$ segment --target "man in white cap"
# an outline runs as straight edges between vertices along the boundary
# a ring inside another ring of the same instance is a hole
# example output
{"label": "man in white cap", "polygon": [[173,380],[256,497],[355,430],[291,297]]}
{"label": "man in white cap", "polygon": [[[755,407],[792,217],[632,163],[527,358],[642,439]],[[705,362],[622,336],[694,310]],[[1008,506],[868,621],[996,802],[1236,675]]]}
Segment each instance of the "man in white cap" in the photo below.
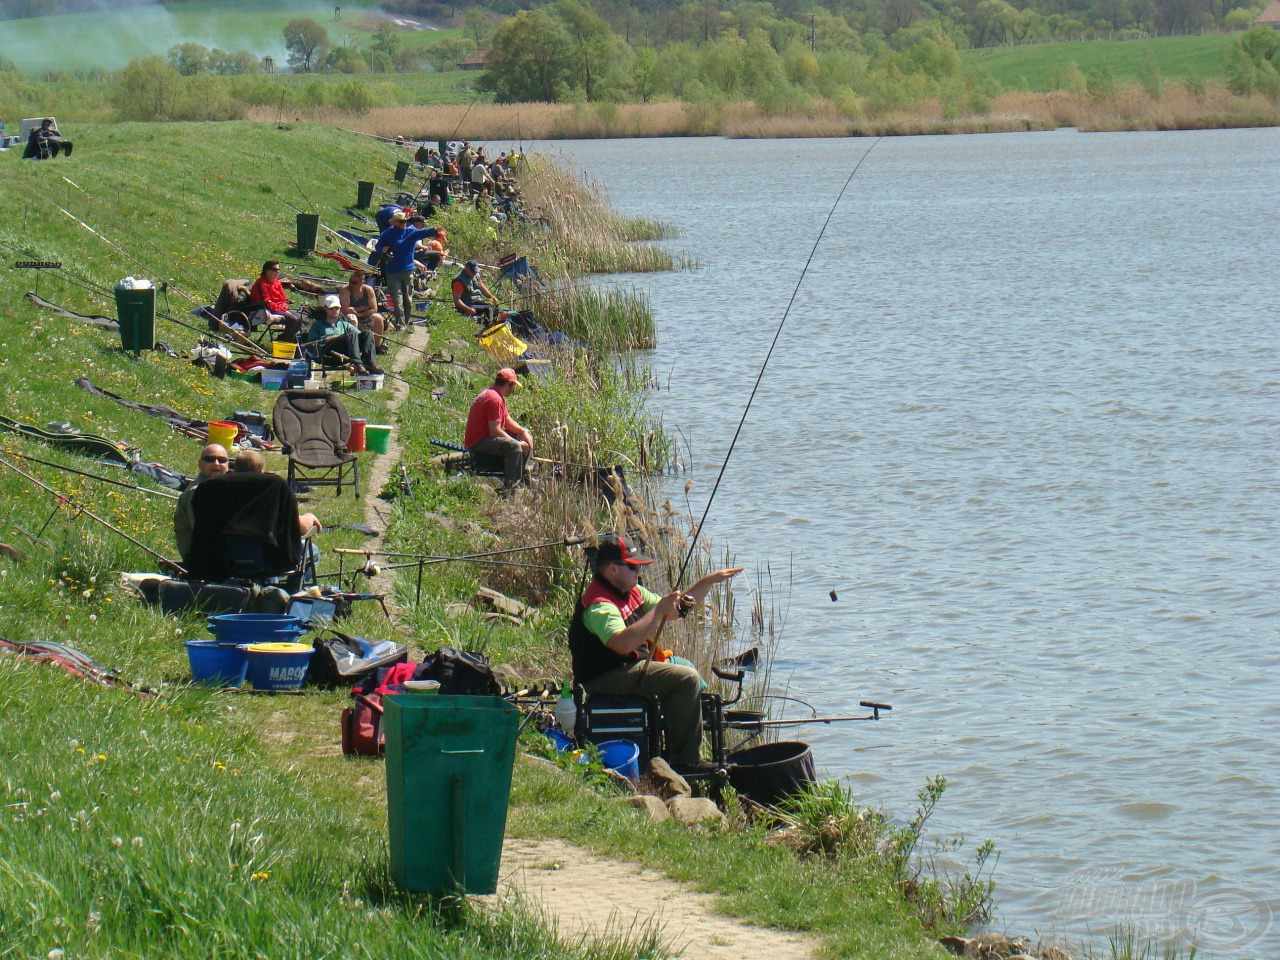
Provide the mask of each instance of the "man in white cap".
{"label": "man in white cap", "polygon": [[356,373],[381,374],[381,370],[376,364],[376,345],[372,330],[359,331],[354,313],[344,318],[341,312],[341,301],[339,296],[331,294],[323,297],[321,301],[323,312],[311,325],[306,334],[305,344],[312,347],[320,361],[336,360],[340,366],[353,362]]}
{"label": "man in white cap", "polygon": [[498,370],[492,385],[479,394],[470,408],[463,442],[467,450],[502,458],[504,466],[504,490],[510,491],[524,479],[527,462],[532,450],[533,442],[532,434],[512,418],[507,409],[506,400],[520,385],[517,375],[511,367]]}

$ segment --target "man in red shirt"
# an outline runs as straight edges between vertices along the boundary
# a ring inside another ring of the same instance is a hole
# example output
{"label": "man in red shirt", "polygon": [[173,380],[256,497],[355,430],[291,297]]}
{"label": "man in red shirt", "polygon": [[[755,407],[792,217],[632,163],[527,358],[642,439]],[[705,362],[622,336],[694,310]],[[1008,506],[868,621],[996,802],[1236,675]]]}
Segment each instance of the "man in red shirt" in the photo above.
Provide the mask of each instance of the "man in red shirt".
{"label": "man in red shirt", "polygon": [[531,433],[512,418],[507,409],[506,400],[520,385],[515,370],[503,367],[497,372],[493,385],[480,393],[470,408],[463,442],[468,451],[502,457],[504,464],[504,490],[509,491],[524,479],[527,461],[532,451],[533,441]]}
{"label": "man in red shirt", "polygon": [[280,265],[278,260],[268,260],[264,264],[260,275],[251,288],[249,295],[250,306],[263,307],[256,316],[262,316],[262,322],[271,323],[283,322],[285,327],[284,339],[293,340],[301,326],[301,315],[290,309],[287,297],[279,279]]}

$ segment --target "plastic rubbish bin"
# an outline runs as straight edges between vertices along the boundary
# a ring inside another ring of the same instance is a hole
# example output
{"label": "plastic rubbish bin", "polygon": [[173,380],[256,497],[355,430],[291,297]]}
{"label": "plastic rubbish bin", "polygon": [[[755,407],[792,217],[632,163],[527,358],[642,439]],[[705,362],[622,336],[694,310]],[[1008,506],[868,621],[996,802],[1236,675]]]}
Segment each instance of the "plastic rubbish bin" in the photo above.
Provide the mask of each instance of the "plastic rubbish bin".
{"label": "plastic rubbish bin", "polygon": [[298,213],[296,217],[296,248],[300,254],[307,254],[315,252],[319,225],[319,214]]}
{"label": "plastic rubbish bin", "polygon": [[383,728],[386,735],[386,767],[391,867],[393,878],[400,887],[410,892],[490,894],[496,891],[509,798],[519,716],[515,707],[496,697],[432,696],[407,694],[384,698]]}
{"label": "plastic rubbish bin", "polygon": [[375,183],[368,181],[357,181],[357,194],[356,209],[368,209],[371,205]]}
{"label": "plastic rubbish bin", "polygon": [[137,353],[143,350],[153,350],[155,341],[155,288],[131,289],[116,287],[115,292],[118,324],[123,350]]}

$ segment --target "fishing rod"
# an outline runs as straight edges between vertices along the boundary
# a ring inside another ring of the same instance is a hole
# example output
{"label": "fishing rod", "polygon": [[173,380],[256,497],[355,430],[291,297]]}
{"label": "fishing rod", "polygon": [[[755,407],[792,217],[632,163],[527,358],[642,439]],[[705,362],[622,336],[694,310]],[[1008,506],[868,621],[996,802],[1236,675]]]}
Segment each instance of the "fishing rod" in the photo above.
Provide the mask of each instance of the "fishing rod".
{"label": "fishing rod", "polygon": [[88,472],[25,454],[11,452],[7,455],[23,460],[40,464],[108,484],[126,489],[130,489],[145,494],[175,500],[180,499],[180,494],[148,488]]}
{"label": "fishing rod", "polygon": [[381,556],[393,558],[409,558],[430,563],[440,563],[458,560],[474,560],[502,556],[524,552],[530,552],[551,547],[563,546],[568,547],[577,546],[587,542],[586,537],[569,537],[559,540],[550,541],[529,545],[463,555],[444,556],[415,554],[407,552],[392,552],[380,550],[366,550],[347,548],[332,548],[334,554],[369,556]]}
{"label": "fishing rod", "polygon": [[696,526],[687,552],[675,581],[676,589],[682,583],[708,516],[768,366],[820,243],[848,187],[867,158],[875,148],[891,131],[887,131],[877,138],[859,159],[841,187],[821,227],[799,276],[756,378],[701,517]]}
{"label": "fishing rod", "polygon": [[141,549],[164,564],[178,571],[185,573],[185,568],[175,561],[171,560],[123,531],[77,502],[73,498],[62,493],[0,456],[0,464],[8,468],[57,498],[59,505],[65,504],[82,513]]}

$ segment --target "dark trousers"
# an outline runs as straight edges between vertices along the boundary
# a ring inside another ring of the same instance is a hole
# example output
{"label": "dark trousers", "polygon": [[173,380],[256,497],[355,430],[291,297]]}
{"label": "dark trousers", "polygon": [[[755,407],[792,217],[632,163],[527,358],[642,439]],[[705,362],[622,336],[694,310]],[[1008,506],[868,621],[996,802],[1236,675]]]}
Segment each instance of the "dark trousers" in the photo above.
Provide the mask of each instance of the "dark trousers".
{"label": "dark trousers", "polygon": [[523,479],[529,452],[516,440],[505,437],[488,437],[481,440],[468,449],[479,453],[503,458],[504,487],[509,488],[513,487]]}
{"label": "dark trousers", "polygon": [[319,357],[322,364],[327,361],[337,365],[354,360],[358,360],[367,367],[375,364],[376,349],[372,330],[365,330],[358,333],[350,332],[338,338],[328,340],[321,345]]}

